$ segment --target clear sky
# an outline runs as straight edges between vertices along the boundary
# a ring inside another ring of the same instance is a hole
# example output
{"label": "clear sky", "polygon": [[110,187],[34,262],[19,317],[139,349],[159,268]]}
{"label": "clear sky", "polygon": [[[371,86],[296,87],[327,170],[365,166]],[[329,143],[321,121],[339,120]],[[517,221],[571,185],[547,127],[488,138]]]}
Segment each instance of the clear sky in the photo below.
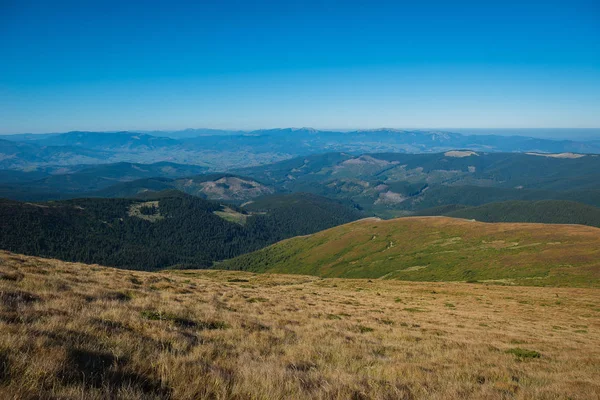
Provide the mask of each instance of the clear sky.
{"label": "clear sky", "polygon": [[191,1],[57,1],[0,0],[0,133],[88,130],[181,129],[191,127],[247,129],[298,126],[344,129],[386,127],[409,128],[464,127],[600,127],[600,0],[532,1],[249,1],[209,0]]}

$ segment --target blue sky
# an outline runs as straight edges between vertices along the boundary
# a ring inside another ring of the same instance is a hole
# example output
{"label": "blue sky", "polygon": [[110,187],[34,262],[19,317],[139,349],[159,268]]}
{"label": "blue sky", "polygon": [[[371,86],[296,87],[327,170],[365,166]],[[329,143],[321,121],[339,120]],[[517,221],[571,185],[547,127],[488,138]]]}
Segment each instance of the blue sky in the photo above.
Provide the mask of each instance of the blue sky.
{"label": "blue sky", "polygon": [[600,127],[600,1],[580,1],[317,1],[138,1],[52,1],[0,0],[0,133],[82,130],[144,130],[198,127],[246,129],[297,126],[344,129],[385,127],[422,128]]}

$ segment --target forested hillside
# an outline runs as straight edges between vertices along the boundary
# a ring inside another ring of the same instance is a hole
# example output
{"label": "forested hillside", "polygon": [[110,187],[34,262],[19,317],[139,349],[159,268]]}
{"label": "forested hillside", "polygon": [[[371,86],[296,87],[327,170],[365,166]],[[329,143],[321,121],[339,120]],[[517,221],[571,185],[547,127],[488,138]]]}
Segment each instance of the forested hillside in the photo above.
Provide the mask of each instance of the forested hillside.
{"label": "forested hillside", "polygon": [[488,153],[465,150],[456,150],[443,153],[426,154],[379,153],[356,156],[343,153],[331,153],[298,158],[263,166],[240,169],[237,173],[259,180],[284,192],[308,192],[344,201],[350,201],[379,216],[388,217],[410,214],[424,209],[454,205],[477,206],[492,202],[519,200],[527,201],[550,200],[564,200],[575,201],[600,207],[600,158],[596,155],[575,154],[505,153]]}
{"label": "forested hillside", "polygon": [[434,214],[436,210],[431,210],[430,215],[444,215],[459,218],[474,219],[478,221],[489,222],[522,222],[568,224],[579,224],[600,227],[600,208],[570,201],[564,201],[547,200],[543,201],[512,201],[486,204],[482,206],[443,210],[438,214]]}
{"label": "forested hillside", "polygon": [[291,204],[265,208],[261,213],[249,214],[244,210],[173,191],[161,193],[147,193],[142,199],[79,199],[42,203],[25,203],[7,200],[0,200],[0,248],[20,253],[128,268],[149,270],[175,266],[182,268],[206,268],[215,261],[233,257],[265,246],[281,239],[310,233],[360,218],[361,213],[326,199],[313,198],[313,202],[304,206]]}
{"label": "forested hillside", "polygon": [[292,236],[302,235],[322,230],[364,217],[365,215],[354,207],[345,205],[333,200],[307,193],[296,193],[294,194],[266,196],[243,206],[243,210],[256,214],[256,217],[248,220],[256,225],[256,231],[262,231],[269,232],[281,239]]}

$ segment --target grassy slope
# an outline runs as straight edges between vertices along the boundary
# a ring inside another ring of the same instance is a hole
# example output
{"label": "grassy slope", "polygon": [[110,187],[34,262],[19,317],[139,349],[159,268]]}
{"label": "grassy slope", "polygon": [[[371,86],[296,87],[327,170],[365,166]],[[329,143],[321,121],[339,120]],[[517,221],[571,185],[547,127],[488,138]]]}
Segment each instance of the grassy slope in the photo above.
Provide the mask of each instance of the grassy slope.
{"label": "grassy slope", "polygon": [[410,217],[390,220],[365,219],[307,236],[286,240],[261,250],[219,264],[219,268],[240,269],[252,271],[306,274],[326,277],[379,278],[426,281],[501,280],[507,283],[530,285],[573,286],[587,286],[600,287],[600,229],[576,225],[512,224],[491,224],[444,217]]}
{"label": "grassy slope", "polygon": [[22,256],[0,251],[0,398],[175,399],[215,398],[260,399],[457,399],[558,398],[585,399],[600,397],[597,364],[600,354],[600,291],[596,289],[503,287],[478,284],[351,280],[222,271],[175,271],[159,273],[136,272]]}

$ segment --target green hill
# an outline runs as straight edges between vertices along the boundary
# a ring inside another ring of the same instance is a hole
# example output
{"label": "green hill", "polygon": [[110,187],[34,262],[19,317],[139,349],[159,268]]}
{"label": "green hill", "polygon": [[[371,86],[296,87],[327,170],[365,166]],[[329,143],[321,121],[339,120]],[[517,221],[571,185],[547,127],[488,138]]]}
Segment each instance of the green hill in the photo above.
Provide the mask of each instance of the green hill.
{"label": "green hill", "polygon": [[364,278],[378,278],[420,281],[493,281],[526,285],[589,286],[600,287],[600,229],[577,225],[524,224],[520,223],[493,224],[443,217],[411,217],[384,221],[372,217],[307,236],[286,240],[258,251],[218,264],[218,268],[239,269],[249,271],[306,274],[324,277]]}
{"label": "green hill", "polygon": [[214,261],[234,257],[289,237],[311,233],[361,218],[360,213],[343,205],[315,196],[308,203],[300,197],[297,202],[264,208],[260,213],[249,213],[241,209],[171,190],[159,193],[143,193],[136,198],[126,199],[79,199],[41,203],[26,203],[0,199],[0,249],[26,254],[127,268],[150,270],[175,266],[182,268],[202,268],[210,266]]}

